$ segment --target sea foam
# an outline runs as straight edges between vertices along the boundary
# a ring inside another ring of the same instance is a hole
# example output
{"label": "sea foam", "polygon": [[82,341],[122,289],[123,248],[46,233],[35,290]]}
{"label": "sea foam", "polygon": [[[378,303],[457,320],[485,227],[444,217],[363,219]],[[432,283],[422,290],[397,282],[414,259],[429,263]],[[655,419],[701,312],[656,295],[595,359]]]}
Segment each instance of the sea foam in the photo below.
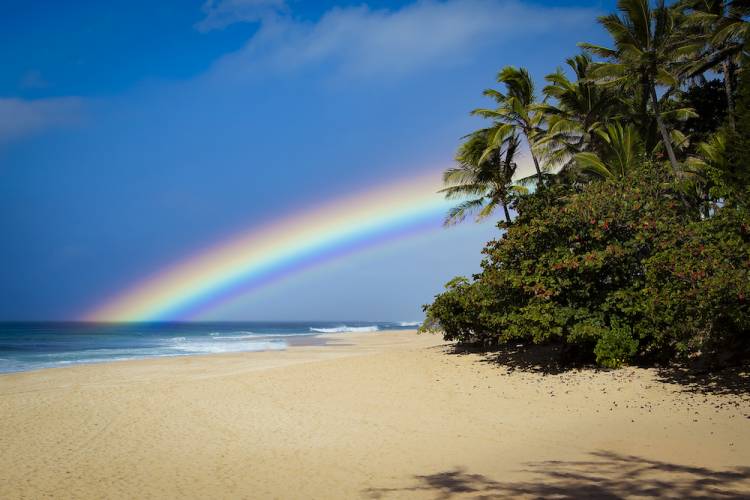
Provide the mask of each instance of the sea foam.
{"label": "sea foam", "polygon": [[334,333],[357,332],[372,332],[379,331],[379,326],[369,326],[357,327],[342,325],[342,326],[330,328],[316,328],[310,327],[310,332],[325,333]]}
{"label": "sea foam", "polygon": [[401,327],[405,327],[420,326],[422,322],[420,321],[414,321],[410,322],[400,322],[399,325]]}
{"label": "sea foam", "polygon": [[283,350],[288,347],[286,342],[278,341],[249,341],[237,340],[224,342],[212,340],[208,342],[195,341],[177,342],[168,347],[170,349],[185,353],[216,353],[239,352],[248,352],[272,350]]}

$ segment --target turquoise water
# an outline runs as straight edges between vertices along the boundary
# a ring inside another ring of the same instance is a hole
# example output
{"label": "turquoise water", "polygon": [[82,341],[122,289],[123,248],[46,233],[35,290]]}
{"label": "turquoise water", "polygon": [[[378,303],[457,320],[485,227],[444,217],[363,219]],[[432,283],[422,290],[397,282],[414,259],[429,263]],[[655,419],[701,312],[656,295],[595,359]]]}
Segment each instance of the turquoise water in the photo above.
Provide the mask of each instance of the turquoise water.
{"label": "turquoise water", "polygon": [[285,350],[291,343],[307,340],[323,333],[344,332],[372,332],[415,328],[416,323],[374,322],[199,322],[119,323],[29,322],[0,322],[0,373],[23,371],[80,364],[155,357],[196,355],[216,353]]}

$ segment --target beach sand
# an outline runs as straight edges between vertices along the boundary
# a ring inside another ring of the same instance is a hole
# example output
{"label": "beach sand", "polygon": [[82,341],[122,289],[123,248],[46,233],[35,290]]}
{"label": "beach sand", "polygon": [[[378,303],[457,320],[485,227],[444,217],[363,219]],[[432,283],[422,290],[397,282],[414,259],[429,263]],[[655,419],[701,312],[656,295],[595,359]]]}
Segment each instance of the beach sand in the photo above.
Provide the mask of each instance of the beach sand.
{"label": "beach sand", "polygon": [[510,369],[479,354],[456,355],[439,337],[403,332],[328,335],[331,345],[294,347],[286,351],[140,360],[0,375],[0,498],[462,498],[611,498],[632,497],[711,498],[742,498],[750,495],[750,400],[745,388],[707,391],[667,381],[657,370],[630,368],[614,371],[585,370],[546,375],[530,369]]}

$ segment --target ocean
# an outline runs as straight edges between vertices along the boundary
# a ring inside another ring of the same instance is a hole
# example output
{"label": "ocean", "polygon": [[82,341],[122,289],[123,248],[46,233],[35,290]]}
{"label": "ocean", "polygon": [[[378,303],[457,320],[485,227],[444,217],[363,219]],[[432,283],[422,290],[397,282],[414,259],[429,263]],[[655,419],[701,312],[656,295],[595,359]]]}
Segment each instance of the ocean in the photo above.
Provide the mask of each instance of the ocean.
{"label": "ocean", "polygon": [[156,357],[197,355],[215,353],[283,350],[293,343],[305,343],[314,341],[315,337],[325,333],[348,332],[369,332],[414,329],[419,322],[371,322],[349,321],[345,322],[169,322],[147,323],[87,323],[65,322],[0,322],[0,373],[16,372],[81,364]]}

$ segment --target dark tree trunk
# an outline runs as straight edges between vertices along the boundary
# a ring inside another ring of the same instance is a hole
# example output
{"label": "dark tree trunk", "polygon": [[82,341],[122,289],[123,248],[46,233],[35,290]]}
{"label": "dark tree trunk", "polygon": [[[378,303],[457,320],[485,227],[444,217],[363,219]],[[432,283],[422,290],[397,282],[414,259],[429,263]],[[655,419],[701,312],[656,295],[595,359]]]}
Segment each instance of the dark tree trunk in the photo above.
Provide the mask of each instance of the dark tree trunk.
{"label": "dark tree trunk", "polygon": [[524,132],[525,137],[526,137],[529,149],[535,168],[537,175],[539,187],[543,187],[543,178],[539,163],[537,158],[533,151],[531,141],[527,132]]}
{"label": "dark tree trunk", "polygon": [[732,73],[731,63],[727,57],[722,63],[722,70],[724,77],[724,85],[727,103],[727,114],[729,125],[732,131],[736,131],[736,126],[734,112],[734,108],[732,96],[733,92],[732,85]]}
{"label": "dark tree trunk", "polygon": [[502,201],[502,206],[503,208],[506,221],[509,224],[513,223],[512,222],[505,198]]}
{"label": "dark tree trunk", "polygon": [[711,202],[710,197],[708,191],[705,191],[703,195],[703,202],[705,213],[703,218],[707,219],[711,217]]}
{"label": "dark tree trunk", "polygon": [[535,167],[537,175],[539,186],[542,187],[543,185],[543,179],[541,170],[537,159],[535,154],[531,151],[531,147],[530,146],[530,151]]}
{"label": "dark tree trunk", "polygon": [[649,86],[654,109],[657,125],[661,134],[663,143],[667,152],[673,171],[676,174],[678,170],[678,164],[672,145],[671,139],[661,117],[658,99],[654,85]]}

